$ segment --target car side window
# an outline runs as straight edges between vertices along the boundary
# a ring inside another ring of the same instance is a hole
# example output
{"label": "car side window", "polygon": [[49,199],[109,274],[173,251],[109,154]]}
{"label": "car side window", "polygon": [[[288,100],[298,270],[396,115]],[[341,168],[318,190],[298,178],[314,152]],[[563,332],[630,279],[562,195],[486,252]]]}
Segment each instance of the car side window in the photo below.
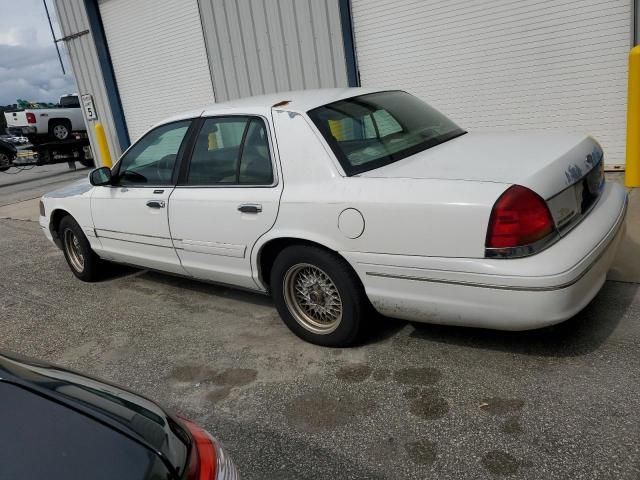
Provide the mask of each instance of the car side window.
{"label": "car side window", "polygon": [[197,137],[187,176],[187,184],[200,186],[217,185],[270,185],[273,180],[273,175],[266,127],[261,119],[249,117],[219,117],[206,119]]}
{"label": "car side window", "polygon": [[131,186],[158,186],[171,184],[173,171],[179,150],[192,120],[185,120],[161,126],[148,133],[131,148],[121,160],[115,184]]}
{"label": "car side window", "polygon": [[269,145],[267,137],[267,131],[262,120],[254,118],[249,122],[240,160],[239,176],[238,183],[246,185],[269,185],[273,183],[273,177],[272,164],[269,152]]}

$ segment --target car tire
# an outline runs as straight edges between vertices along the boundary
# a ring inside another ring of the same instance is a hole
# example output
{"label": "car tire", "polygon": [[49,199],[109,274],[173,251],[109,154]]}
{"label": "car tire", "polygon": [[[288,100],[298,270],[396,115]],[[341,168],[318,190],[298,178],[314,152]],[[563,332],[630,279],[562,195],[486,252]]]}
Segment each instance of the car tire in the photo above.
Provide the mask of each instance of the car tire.
{"label": "car tire", "polygon": [[62,248],[67,262],[74,275],[81,280],[87,282],[93,282],[99,279],[100,265],[100,259],[96,253],[92,250],[88,240],[78,223],[70,216],[66,216],[61,220],[58,231],[59,238],[62,244]]}
{"label": "car tire", "polygon": [[360,280],[347,262],[336,254],[318,247],[303,245],[295,245],[283,249],[275,259],[270,276],[270,286],[275,305],[281,317],[290,330],[302,339],[317,345],[332,347],[345,347],[354,345],[359,339],[365,319],[370,310],[370,305]]}
{"label": "car tire", "polygon": [[81,158],[79,161],[81,164],[82,165],[89,168],[95,168],[95,164],[93,159]]}
{"label": "car tire", "polygon": [[13,159],[6,153],[2,152],[0,152],[0,172],[8,171],[10,167],[11,169],[11,164]]}
{"label": "car tire", "polygon": [[52,140],[57,141],[68,140],[71,136],[71,127],[69,123],[65,121],[52,121],[49,125],[49,136]]}

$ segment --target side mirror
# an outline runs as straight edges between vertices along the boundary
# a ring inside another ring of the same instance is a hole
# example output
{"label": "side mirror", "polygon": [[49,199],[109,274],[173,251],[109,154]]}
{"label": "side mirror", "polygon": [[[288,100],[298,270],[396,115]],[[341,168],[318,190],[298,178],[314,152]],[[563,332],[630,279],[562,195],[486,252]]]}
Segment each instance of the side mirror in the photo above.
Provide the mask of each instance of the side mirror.
{"label": "side mirror", "polygon": [[100,186],[107,185],[111,183],[112,177],[111,169],[107,167],[102,167],[94,170],[90,173],[89,178],[91,185],[96,186]]}

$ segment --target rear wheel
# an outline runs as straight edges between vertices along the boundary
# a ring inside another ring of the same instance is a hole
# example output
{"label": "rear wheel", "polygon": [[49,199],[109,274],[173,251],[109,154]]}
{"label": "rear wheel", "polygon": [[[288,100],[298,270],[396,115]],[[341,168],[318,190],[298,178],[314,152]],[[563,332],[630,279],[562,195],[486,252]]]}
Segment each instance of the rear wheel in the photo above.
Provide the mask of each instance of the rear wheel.
{"label": "rear wheel", "polygon": [[49,126],[49,136],[54,140],[66,140],[70,138],[71,134],[71,127],[68,122],[64,121],[52,121]]}
{"label": "rear wheel", "polygon": [[87,282],[92,282],[97,280],[99,276],[100,259],[91,248],[89,242],[78,223],[70,216],[66,216],[61,220],[58,232],[59,237],[61,241],[65,257],[70,268],[76,277]]}
{"label": "rear wheel", "polygon": [[343,347],[352,345],[358,340],[368,309],[368,301],[361,283],[349,265],[337,255],[317,247],[300,245],[286,248],[277,257],[272,268],[270,282],[273,298],[279,313],[286,325],[299,337],[312,343],[324,346]]}

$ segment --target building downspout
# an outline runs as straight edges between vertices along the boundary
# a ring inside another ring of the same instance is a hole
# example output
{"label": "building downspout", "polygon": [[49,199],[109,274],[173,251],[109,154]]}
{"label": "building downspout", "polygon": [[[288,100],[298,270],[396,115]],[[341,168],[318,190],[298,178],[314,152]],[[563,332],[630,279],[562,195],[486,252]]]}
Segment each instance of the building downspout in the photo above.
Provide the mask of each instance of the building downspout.
{"label": "building downspout", "polygon": [[125,151],[130,146],[130,139],[123,109],[108,48],[98,4],[97,0],[84,0],[84,4],[93,38],[103,79],[115,126],[117,136],[121,151]]}
{"label": "building downspout", "polygon": [[360,81],[358,69],[354,35],[353,30],[353,24],[350,0],[338,0],[339,9],[341,24],[347,74],[348,87],[360,87]]}

